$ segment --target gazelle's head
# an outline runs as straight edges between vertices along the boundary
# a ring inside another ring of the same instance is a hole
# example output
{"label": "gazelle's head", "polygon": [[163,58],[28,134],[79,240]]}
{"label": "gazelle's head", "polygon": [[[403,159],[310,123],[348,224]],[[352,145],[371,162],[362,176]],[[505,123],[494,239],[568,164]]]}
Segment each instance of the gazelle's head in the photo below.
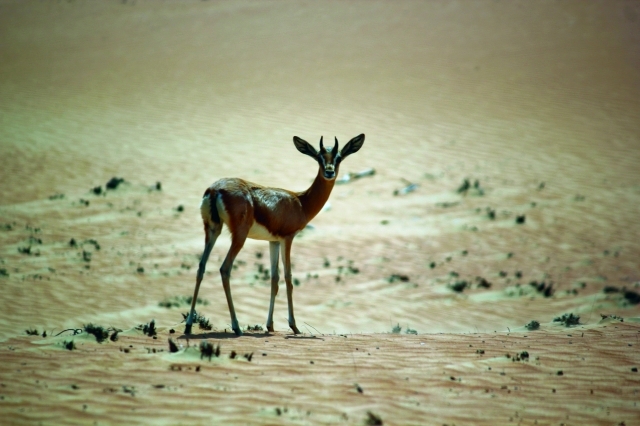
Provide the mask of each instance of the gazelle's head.
{"label": "gazelle's head", "polygon": [[313,158],[318,162],[321,169],[323,177],[327,180],[331,180],[335,179],[338,173],[340,162],[346,158],[347,156],[356,152],[361,148],[365,139],[365,134],[361,134],[351,139],[340,151],[337,138],[335,138],[335,143],[333,148],[326,149],[323,145],[323,138],[320,139],[320,149],[318,152],[311,144],[296,136],[293,137],[293,141],[298,151]]}

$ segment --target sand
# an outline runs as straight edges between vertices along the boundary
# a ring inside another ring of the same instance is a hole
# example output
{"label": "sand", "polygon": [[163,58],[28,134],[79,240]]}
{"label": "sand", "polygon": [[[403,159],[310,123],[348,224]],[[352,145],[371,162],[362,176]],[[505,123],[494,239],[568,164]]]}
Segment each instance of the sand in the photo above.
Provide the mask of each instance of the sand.
{"label": "sand", "polygon": [[[0,3],[0,412],[4,424],[375,424],[377,418],[384,424],[637,424],[640,418],[640,304],[640,171],[640,3],[632,1],[324,2],[31,2]],[[264,333],[271,287],[261,271],[268,267],[268,243],[248,240],[230,277],[236,311],[242,327],[259,325],[238,339],[232,333],[218,269],[230,245],[226,230],[213,250],[201,290],[198,310],[214,327],[183,336],[182,312],[186,313],[204,240],[198,206],[204,189],[221,177],[239,177],[265,185],[303,191],[316,175],[317,165],[294,149],[291,137],[344,143],[361,132],[367,134],[363,149],[343,162],[339,177],[373,167],[375,174],[335,186],[325,210],[294,241],[292,253],[296,318],[302,335],[294,336],[288,328],[284,282],[275,304],[275,334]],[[70,332],[90,323],[119,330],[117,340],[98,343],[92,334]],[[220,346],[220,357],[200,358],[199,345],[205,341]],[[569,328],[553,319],[572,313],[581,319]],[[158,330],[155,340],[137,327],[153,320]],[[115,190],[104,187],[113,176],[125,179]],[[534,320],[541,324],[536,331],[524,327]],[[169,337],[180,347],[170,354]]]}

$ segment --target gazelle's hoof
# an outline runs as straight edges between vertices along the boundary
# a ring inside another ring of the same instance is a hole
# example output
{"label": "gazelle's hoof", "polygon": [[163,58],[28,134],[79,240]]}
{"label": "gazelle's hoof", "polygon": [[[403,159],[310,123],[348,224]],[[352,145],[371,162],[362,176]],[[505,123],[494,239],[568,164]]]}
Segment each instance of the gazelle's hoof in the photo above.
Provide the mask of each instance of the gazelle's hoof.
{"label": "gazelle's hoof", "polygon": [[185,327],[185,329],[184,334],[188,335],[192,334],[192,324],[187,324]]}
{"label": "gazelle's hoof", "polygon": [[295,334],[301,334],[301,333],[298,329],[295,324],[291,325],[290,323],[290,327],[294,333]]}

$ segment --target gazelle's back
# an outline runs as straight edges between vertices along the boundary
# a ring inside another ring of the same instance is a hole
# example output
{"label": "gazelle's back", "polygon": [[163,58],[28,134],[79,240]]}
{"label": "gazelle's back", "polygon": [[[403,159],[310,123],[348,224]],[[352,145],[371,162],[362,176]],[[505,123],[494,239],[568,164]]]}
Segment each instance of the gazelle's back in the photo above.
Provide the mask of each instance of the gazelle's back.
{"label": "gazelle's back", "polygon": [[[284,189],[267,187],[236,178],[224,178],[216,182],[205,192],[203,200],[203,220],[206,222],[213,212],[214,205],[219,218],[229,229],[232,233],[236,231],[247,232],[247,238],[271,241],[277,241],[289,236],[293,235],[302,229],[295,224],[306,222],[300,201],[296,197],[292,197],[292,192]],[[209,206],[204,205],[209,202]]]}

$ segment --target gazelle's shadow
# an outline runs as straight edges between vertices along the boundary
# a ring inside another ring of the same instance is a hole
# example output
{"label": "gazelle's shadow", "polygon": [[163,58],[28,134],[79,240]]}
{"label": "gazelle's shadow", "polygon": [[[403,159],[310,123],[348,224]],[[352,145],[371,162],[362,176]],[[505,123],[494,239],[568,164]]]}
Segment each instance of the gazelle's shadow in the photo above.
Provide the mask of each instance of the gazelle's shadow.
{"label": "gazelle's shadow", "polygon": [[245,332],[240,336],[235,335],[235,333],[229,332],[208,332],[210,333],[193,334],[187,335],[183,334],[176,339],[183,340],[194,340],[215,339],[219,340],[224,339],[235,339],[241,337],[246,337],[263,338],[274,337],[278,335],[266,332],[262,333],[249,333]]}
{"label": "gazelle's shadow", "polygon": [[285,335],[284,337],[285,339],[304,340],[312,339],[324,340],[324,339],[315,335],[299,335],[301,334],[296,335],[292,334],[293,335]]}
{"label": "gazelle's shadow", "polygon": [[187,335],[183,334],[176,339],[181,340],[197,340],[214,339],[218,340],[227,339],[235,339],[241,337],[266,338],[273,337],[282,337],[286,339],[304,340],[311,339],[325,340],[314,335],[290,334],[262,332],[263,333],[252,333],[244,332],[241,336],[237,336],[233,333],[229,332],[210,332],[208,333],[195,334]]}

